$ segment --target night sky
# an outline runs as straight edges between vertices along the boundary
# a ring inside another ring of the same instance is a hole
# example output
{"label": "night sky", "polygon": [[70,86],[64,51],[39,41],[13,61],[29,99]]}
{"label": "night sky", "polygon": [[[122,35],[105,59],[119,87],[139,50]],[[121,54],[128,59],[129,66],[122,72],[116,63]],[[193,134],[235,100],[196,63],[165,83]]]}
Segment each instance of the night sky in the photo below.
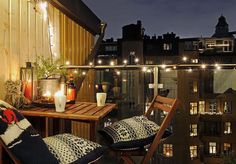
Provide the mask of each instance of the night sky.
{"label": "night sky", "polygon": [[114,39],[121,38],[122,32],[122,26],[133,23],[136,24],[137,20],[141,20],[142,24],[145,29],[145,34],[153,36],[155,33],[157,36],[169,32],[173,32],[182,38],[187,37],[210,37],[214,32],[218,19],[218,17],[222,14],[226,17],[227,23],[228,21],[230,31],[236,31],[236,0],[82,0],[101,20],[106,22],[108,26],[107,26],[105,38],[113,37]]}

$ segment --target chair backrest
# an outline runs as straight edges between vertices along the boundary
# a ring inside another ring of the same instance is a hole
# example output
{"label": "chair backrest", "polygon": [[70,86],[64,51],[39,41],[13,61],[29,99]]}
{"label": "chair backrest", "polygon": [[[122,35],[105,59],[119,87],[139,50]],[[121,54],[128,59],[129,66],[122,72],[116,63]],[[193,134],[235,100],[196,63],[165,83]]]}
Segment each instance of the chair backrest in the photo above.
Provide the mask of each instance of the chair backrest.
{"label": "chair backrest", "polygon": [[[4,143],[0,137],[0,160],[4,160],[2,158],[4,157],[2,156],[3,152],[2,150],[4,150],[1,148],[5,148],[4,149],[8,154],[9,156],[15,164],[20,164],[21,163],[19,159],[15,157],[15,156],[7,147]],[[0,163],[3,163],[3,161],[0,161]]]}
{"label": "chair backrest", "polygon": [[166,112],[166,115],[160,126],[160,128],[155,137],[148,151],[143,159],[142,163],[144,164],[148,163],[156,150],[157,150],[157,147],[160,142],[161,138],[171,121],[173,117],[173,115],[179,104],[177,99],[169,98],[164,97],[157,95],[153,100],[151,103],[149,108],[145,114],[145,116],[149,117],[153,110],[161,110]]}

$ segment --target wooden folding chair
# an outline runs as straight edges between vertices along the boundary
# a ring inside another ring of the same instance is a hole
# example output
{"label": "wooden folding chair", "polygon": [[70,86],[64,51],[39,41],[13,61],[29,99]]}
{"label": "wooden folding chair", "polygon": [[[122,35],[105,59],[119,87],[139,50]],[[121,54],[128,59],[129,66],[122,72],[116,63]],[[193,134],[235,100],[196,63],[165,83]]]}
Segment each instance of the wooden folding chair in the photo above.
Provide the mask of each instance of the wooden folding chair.
{"label": "wooden folding chair", "polygon": [[147,151],[144,149],[137,150],[131,151],[116,150],[114,151],[120,153],[121,157],[125,163],[130,164],[136,163],[132,160],[131,156],[144,156],[141,163],[143,164],[147,164],[150,160],[157,149],[158,145],[161,141],[162,136],[170,123],[173,117],[174,113],[178,106],[178,100],[176,99],[168,98],[157,95],[153,100],[149,108],[145,114],[145,116],[149,118],[153,110],[158,109],[156,110],[161,110],[166,112],[166,115],[160,126],[160,128],[155,137],[153,141]]}
{"label": "wooden folding chair", "polygon": [[3,164],[3,151],[5,150],[11,159],[14,163],[15,164],[20,164],[20,162],[15,156],[6,146],[0,137],[0,164]]}

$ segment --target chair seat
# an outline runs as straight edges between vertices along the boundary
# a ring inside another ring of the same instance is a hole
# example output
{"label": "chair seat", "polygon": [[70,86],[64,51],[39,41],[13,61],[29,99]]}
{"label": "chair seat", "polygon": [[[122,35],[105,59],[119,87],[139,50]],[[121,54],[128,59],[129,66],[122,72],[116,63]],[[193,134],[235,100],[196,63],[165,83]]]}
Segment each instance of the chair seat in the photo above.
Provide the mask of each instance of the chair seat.
{"label": "chair seat", "polygon": [[99,159],[103,154],[106,148],[98,144],[88,140],[75,136],[71,134],[59,134],[54,136],[48,137],[43,139],[49,148],[50,151],[60,163],[81,163],[81,164],[94,162],[95,161]]}
{"label": "chair seat", "polygon": [[[118,121],[107,127],[106,127],[98,132],[101,134],[111,143],[110,147],[114,149],[125,150],[134,150],[138,149],[143,148],[147,145],[149,145],[153,140],[156,134],[160,128],[161,127],[154,122],[149,120],[148,119],[147,117],[142,115],[143,116],[135,116],[131,118],[125,119]],[[171,133],[170,131],[166,130],[163,136],[163,137],[167,137],[172,134]]]}

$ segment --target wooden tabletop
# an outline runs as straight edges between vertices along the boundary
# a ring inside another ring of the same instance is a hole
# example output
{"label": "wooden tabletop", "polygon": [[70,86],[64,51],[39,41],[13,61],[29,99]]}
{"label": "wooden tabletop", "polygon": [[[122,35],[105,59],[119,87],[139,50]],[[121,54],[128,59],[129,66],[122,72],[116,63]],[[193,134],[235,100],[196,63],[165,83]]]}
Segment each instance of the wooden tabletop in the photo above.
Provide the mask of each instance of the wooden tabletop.
{"label": "wooden tabletop", "polygon": [[78,102],[74,104],[67,104],[66,107],[65,112],[57,112],[56,113],[55,108],[49,108],[35,107],[28,109],[21,109],[20,112],[25,116],[35,116],[42,117],[61,118],[65,119],[82,120],[93,121],[97,121],[104,117],[105,116],[116,107],[116,104],[106,103],[105,106],[99,107],[98,108],[97,103],[87,102]]}

